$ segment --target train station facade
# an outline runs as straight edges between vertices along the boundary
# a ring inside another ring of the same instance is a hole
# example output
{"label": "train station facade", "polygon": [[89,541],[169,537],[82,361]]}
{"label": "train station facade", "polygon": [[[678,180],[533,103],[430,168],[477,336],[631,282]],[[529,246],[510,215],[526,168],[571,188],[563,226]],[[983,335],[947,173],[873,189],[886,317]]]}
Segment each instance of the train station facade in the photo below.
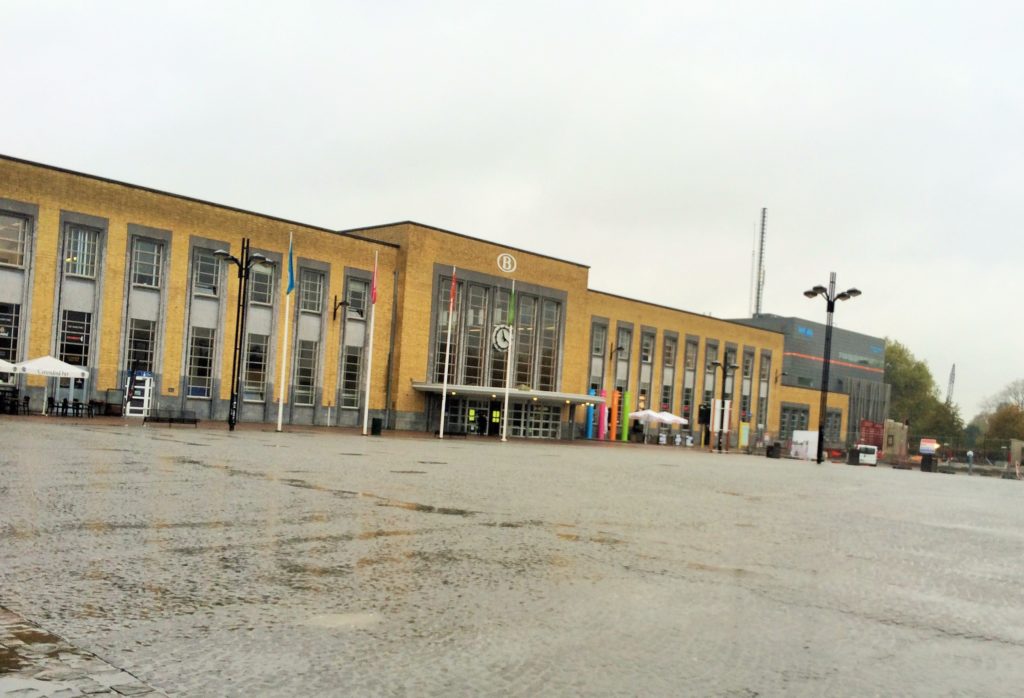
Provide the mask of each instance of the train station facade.
{"label": "train station facade", "polygon": [[[504,391],[509,388],[509,437],[538,438],[620,437],[626,413],[645,408],[686,416],[697,434],[697,406],[723,394],[730,400],[732,445],[749,445],[778,435],[784,334],[590,289],[588,266],[409,221],[350,230],[327,229],[9,157],[0,157],[0,357],[15,362],[49,354],[90,371],[86,380],[9,377],[37,405],[57,388],[83,401],[118,394],[137,376],[150,387],[148,409],[189,410],[201,419],[226,420],[230,403],[236,312],[246,310],[245,336],[240,338],[239,421],[268,422],[277,419],[281,368],[285,362],[284,422],[351,427],[363,423],[364,408],[386,428],[435,432],[442,425],[441,398],[445,390],[445,429],[494,437],[504,419]],[[246,302],[239,304],[239,277],[223,252],[238,256],[243,237],[262,258],[251,267]],[[293,239],[295,288],[285,317],[289,237]],[[503,326],[513,328],[508,349],[498,339]]]}

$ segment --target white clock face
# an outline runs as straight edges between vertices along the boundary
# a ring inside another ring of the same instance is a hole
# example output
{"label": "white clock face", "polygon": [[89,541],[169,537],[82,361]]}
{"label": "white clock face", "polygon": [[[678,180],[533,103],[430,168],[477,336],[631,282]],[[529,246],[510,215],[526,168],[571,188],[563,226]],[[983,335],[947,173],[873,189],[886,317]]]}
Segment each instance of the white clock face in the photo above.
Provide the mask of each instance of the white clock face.
{"label": "white clock face", "polygon": [[508,325],[499,325],[495,327],[492,336],[492,344],[495,350],[500,351],[507,351],[511,344],[512,328]]}

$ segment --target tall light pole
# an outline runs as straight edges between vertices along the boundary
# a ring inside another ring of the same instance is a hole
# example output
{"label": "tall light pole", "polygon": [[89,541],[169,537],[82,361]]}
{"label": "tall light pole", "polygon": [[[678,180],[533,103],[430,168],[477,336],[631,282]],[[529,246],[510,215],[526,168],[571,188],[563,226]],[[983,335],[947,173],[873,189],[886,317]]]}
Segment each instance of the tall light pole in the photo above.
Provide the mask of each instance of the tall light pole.
{"label": "tall light pole", "polygon": [[717,438],[717,450],[722,453],[722,434],[726,426],[725,391],[725,387],[727,372],[734,371],[740,367],[735,364],[726,365],[720,361],[716,360],[709,363],[713,368],[722,368],[721,395],[719,409],[719,426]]}
{"label": "tall light pole", "polygon": [[817,464],[823,463],[824,440],[824,432],[826,420],[827,400],[829,381],[831,343],[833,323],[833,316],[836,300],[845,301],[861,295],[861,291],[852,287],[841,293],[836,294],[836,273],[831,271],[829,287],[818,285],[804,292],[805,297],[812,298],[820,295],[826,300],[827,308],[827,316],[821,387],[817,452]]}
{"label": "tall light pole", "polygon": [[248,306],[247,289],[251,269],[254,264],[270,261],[263,254],[250,252],[250,242],[249,238],[243,238],[241,248],[241,258],[233,256],[227,250],[219,249],[212,253],[217,257],[233,264],[237,267],[239,282],[239,291],[236,315],[231,382],[231,393],[228,417],[229,430],[233,431],[237,422],[240,358],[244,336],[247,306]]}

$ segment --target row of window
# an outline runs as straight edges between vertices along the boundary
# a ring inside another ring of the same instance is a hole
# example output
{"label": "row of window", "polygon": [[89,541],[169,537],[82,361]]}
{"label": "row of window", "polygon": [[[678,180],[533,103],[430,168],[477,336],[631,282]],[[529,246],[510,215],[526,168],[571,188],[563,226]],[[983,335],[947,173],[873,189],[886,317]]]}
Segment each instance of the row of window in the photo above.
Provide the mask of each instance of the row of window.
{"label": "row of window", "polygon": [[[472,282],[457,282],[455,303],[451,304],[451,278],[447,277],[440,280],[437,302],[437,322],[435,327],[433,377],[434,382],[444,382],[447,355],[447,379],[450,383],[475,386],[504,387],[509,357],[507,351],[496,348],[491,340],[497,326],[513,323],[515,329],[513,338],[512,375],[514,385],[548,391],[557,390],[562,306],[557,300],[532,294],[515,293],[513,313],[508,312],[512,297],[509,289]],[[454,309],[453,317],[449,317],[449,309],[452,304]],[[449,325],[451,321],[451,336],[449,342]]]}
{"label": "row of window", "polygon": [[[693,414],[699,346],[697,340],[686,340],[683,357],[682,378],[677,381],[676,372],[678,341],[674,335],[663,335],[660,401],[656,404],[649,404],[654,375],[656,332],[646,330],[641,333],[637,395],[637,407],[674,411],[674,393],[678,381],[682,402],[680,412],[689,419]],[[602,322],[592,323],[591,345],[590,388],[598,392],[605,387],[606,359],[613,362],[614,389],[623,392],[629,390],[633,336],[633,330],[628,327],[617,327],[615,343],[608,343],[608,326]],[[755,350],[745,349],[739,369],[741,378],[739,408],[741,421],[755,421],[755,415],[751,412],[754,375]],[[716,397],[717,382],[721,367],[713,365],[719,360],[719,346],[717,340],[707,339],[705,343],[705,364],[702,401],[708,403]],[[771,357],[762,352],[759,377],[758,414],[763,421],[767,411]],[[726,370],[725,375],[725,396],[730,399],[735,399],[735,370]],[[736,348],[726,348],[724,363],[726,367],[736,365]]]}

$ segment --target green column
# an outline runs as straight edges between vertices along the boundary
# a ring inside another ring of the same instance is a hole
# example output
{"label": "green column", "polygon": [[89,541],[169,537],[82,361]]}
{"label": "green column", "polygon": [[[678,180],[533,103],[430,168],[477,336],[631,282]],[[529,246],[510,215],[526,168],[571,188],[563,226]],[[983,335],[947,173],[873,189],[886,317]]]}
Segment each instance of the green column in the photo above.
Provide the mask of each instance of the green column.
{"label": "green column", "polygon": [[623,401],[620,407],[621,413],[620,419],[621,421],[621,441],[628,441],[629,421],[628,414],[633,411],[632,408],[631,391],[626,391],[623,395]]}

